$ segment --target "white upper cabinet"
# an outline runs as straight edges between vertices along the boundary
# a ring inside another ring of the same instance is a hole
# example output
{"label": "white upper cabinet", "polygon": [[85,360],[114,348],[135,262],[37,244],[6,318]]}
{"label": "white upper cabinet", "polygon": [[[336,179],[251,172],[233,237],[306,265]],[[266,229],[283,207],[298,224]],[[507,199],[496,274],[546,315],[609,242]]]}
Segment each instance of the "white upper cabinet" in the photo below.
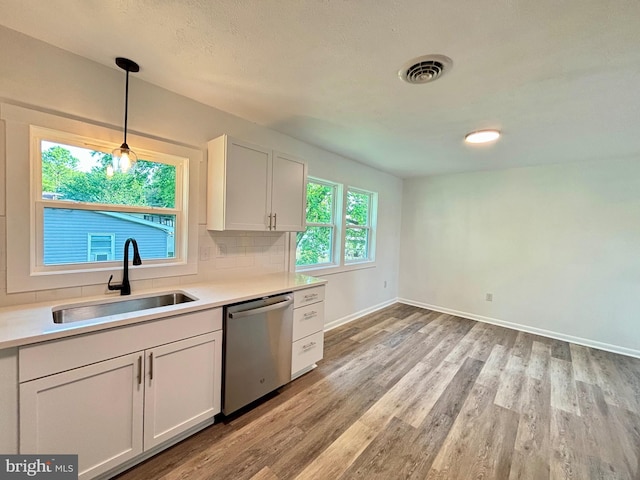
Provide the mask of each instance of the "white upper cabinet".
{"label": "white upper cabinet", "polygon": [[224,135],[208,142],[207,229],[212,230],[304,231],[305,227],[306,199],[306,163],[291,156],[254,145]]}
{"label": "white upper cabinet", "polygon": [[273,152],[271,211],[273,215],[273,230],[280,231],[304,231],[306,227],[306,166],[304,162],[288,155],[277,152]]}
{"label": "white upper cabinet", "polygon": [[238,141],[224,135],[208,142],[208,178],[207,201],[207,228],[211,230],[264,230],[269,223],[271,188],[271,176],[272,152],[261,147]]}

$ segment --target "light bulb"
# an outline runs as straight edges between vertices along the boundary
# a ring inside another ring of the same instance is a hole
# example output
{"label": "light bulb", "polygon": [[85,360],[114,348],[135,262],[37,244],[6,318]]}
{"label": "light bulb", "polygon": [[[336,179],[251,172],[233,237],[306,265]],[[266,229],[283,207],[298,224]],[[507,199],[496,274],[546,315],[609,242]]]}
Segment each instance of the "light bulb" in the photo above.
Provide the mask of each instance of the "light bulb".
{"label": "light bulb", "polygon": [[120,170],[124,173],[128,172],[131,167],[131,161],[127,152],[122,152],[122,154],[120,158]]}

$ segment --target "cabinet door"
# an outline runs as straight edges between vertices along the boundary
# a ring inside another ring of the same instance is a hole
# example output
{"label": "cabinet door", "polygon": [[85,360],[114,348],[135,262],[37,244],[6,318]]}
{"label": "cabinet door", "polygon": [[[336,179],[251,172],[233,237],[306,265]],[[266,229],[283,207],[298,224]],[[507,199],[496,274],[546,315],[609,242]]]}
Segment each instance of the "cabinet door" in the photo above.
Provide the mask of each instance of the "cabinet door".
{"label": "cabinet door", "polygon": [[144,448],[147,450],[204,421],[211,418],[221,410],[222,340],[222,330],[158,347],[145,352],[146,376],[144,435]]}
{"label": "cabinet door", "polygon": [[227,138],[226,153],[226,178],[225,193],[226,197],[225,208],[225,230],[267,230],[269,225],[268,217],[270,210],[271,186],[270,182],[271,152],[262,148]]}
{"label": "cabinet door", "polygon": [[272,201],[271,212],[275,215],[274,219],[275,231],[304,231],[306,227],[306,166],[304,162],[280,153],[275,152],[273,158],[272,187]]}
{"label": "cabinet door", "polygon": [[20,384],[20,454],[79,454],[79,479],[92,478],[142,453],[143,399],[143,353],[139,352]]}

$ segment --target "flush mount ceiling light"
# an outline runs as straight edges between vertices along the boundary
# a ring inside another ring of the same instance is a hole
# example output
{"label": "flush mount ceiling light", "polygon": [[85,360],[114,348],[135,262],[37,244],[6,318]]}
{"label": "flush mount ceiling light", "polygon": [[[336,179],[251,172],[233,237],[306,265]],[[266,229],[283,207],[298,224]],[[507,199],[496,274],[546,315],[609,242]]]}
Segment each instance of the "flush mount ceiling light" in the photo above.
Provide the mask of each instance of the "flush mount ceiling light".
{"label": "flush mount ceiling light", "polygon": [[139,72],[140,68],[138,64],[131,60],[123,57],[118,57],[115,61],[117,66],[126,71],[125,102],[124,127],[124,137],[122,145],[118,148],[114,149],[112,153],[113,166],[107,166],[107,175],[112,176],[116,170],[125,173],[133,166],[137,160],[137,155],[129,147],[127,143],[128,102],[129,80],[129,72]]}
{"label": "flush mount ceiling light", "polygon": [[450,58],[443,55],[427,55],[415,58],[405,63],[398,73],[398,76],[404,81],[411,84],[422,84],[432,82],[438,79],[452,68],[453,62]]}
{"label": "flush mount ceiling light", "polygon": [[488,129],[486,130],[481,130],[472,132],[465,135],[465,142],[472,144],[479,144],[491,142],[497,140],[501,134],[500,130]]}

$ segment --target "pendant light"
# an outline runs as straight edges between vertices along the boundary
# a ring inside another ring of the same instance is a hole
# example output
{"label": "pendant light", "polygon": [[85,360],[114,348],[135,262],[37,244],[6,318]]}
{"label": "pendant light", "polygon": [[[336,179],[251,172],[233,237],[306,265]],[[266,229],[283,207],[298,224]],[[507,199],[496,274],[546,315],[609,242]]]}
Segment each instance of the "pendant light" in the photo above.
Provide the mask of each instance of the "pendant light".
{"label": "pendant light", "polygon": [[137,160],[137,155],[129,147],[127,143],[128,102],[129,80],[129,72],[139,72],[140,68],[138,64],[131,60],[123,57],[118,57],[115,61],[117,66],[126,71],[125,104],[124,127],[124,137],[122,145],[118,148],[114,149],[112,153],[113,166],[107,166],[107,175],[112,176],[115,171],[119,171],[125,173],[134,165]]}

